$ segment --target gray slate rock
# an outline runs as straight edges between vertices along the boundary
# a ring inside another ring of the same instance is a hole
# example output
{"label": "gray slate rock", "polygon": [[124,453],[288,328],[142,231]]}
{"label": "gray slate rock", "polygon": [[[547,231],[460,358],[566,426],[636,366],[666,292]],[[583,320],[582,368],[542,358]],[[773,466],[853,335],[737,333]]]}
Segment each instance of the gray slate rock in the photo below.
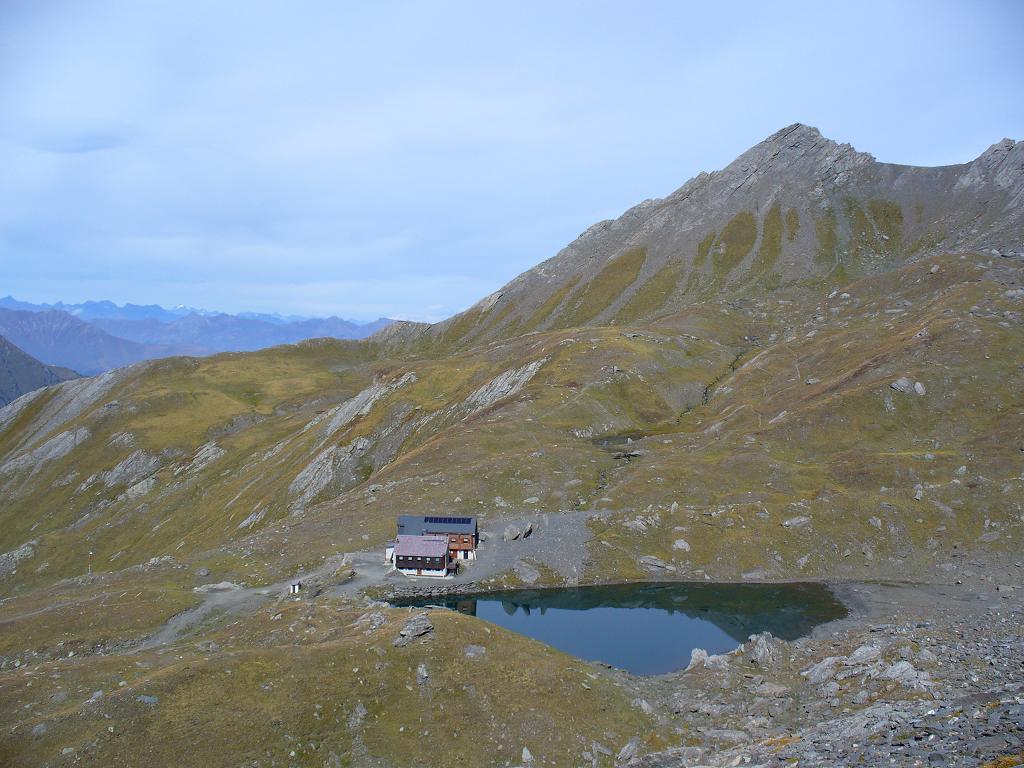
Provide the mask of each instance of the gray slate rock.
{"label": "gray slate rock", "polygon": [[790,690],[788,687],[771,683],[764,683],[754,688],[754,693],[758,696],[771,698],[785,696]]}
{"label": "gray slate rock", "polygon": [[901,377],[890,384],[890,388],[894,390],[906,394],[911,394],[914,390],[914,382],[910,379],[906,377]]}
{"label": "gray slate rock", "polygon": [[672,572],[676,571],[676,567],[654,556],[648,555],[640,557],[638,561],[641,566],[651,570],[662,570]]}
{"label": "gray slate rock", "polygon": [[368,713],[367,709],[362,702],[357,702],[353,710],[347,719],[347,723],[350,729],[358,728],[363,722]]}
{"label": "gray slate rock", "polygon": [[535,584],[541,577],[541,573],[535,567],[522,560],[518,560],[514,566],[514,570],[518,577],[526,584]]}
{"label": "gray slate rock", "polygon": [[418,638],[428,635],[434,631],[434,626],[430,620],[429,615],[425,613],[421,613],[410,618],[403,627],[393,642],[393,647],[403,647],[409,644]]}
{"label": "gray slate rock", "polygon": [[836,666],[840,659],[839,657],[826,657],[825,659],[812,665],[801,672],[801,675],[807,678],[810,683],[815,684],[819,684],[831,679],[834,675],[836,671]]}
{"label": "gray slate rock", "polygon": [[782,652],[782,643],[774,638],[770,631],[749,636],[749,646],[747,653],[750,660],[760,666],[770,666],[781,658]]}
{"label": "gray slate rock", "polygon": [[509,542],[517,540],[521,538],[523,533],[521,528],[514,524],[510,524],[505,529],[503,533],[503,542]]}
{"label": "gray slate rock", "polygon": [[635,756],[638,750],[640,741],[638,737],[634,737],[627,742],[621,749],[616,757],[617,763],[625,763]]}

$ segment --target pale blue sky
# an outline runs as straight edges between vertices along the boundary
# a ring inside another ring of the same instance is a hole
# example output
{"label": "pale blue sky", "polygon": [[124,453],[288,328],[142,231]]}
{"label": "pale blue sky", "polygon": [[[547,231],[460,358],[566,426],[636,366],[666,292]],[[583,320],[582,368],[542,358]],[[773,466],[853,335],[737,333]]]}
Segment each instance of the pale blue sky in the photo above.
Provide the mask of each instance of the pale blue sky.
{"label": "pale blue sky", "polygon": [[715,170],[783,125],[800,120],[885,161],[930,165],[967,162],[1003,136],[1024,140],[1024,64],[1020,47],[1024,2],[767,3],[601,2],[418,3],[260,2],[2,0],[0,15],[0,293],[34,301],[102,299],[217,309],[435,320],[459,311],[565,245],[586,227],[649,197],[666,195],[701,170]]}

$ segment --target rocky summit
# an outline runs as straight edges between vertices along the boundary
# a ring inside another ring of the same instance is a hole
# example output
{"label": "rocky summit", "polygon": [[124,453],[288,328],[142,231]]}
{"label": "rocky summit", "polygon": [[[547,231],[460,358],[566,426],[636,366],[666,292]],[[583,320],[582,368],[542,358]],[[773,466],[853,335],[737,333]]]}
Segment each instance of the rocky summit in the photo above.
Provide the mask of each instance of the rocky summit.
{"label": "rocky summit", "polygon": [[[933,169],[886,164],[799,123],[778,131],[728,165],[590,228],[564,249],[459,315],[437,324],[393,323],[366,340],[312,340],[257,352],[150,361],[32,391],[0,411],[0,763],[15,765],[181,765],[227,765],[408,766],[422,764],[424,740],[438,739],[443,759],[467,765],[718,766],[747,765],[1016,765],[1024,761],[1024,557],[1024,143],[1003,139],[970,163]],[[382,560],[398,514],[476,516],[482,529],[479,556],[443,587],[455,591],[647,581],[827,581],[847,605],[850,614],[790,643],[759,633],[729,654],[696,654],[688,670],[646,679],[594,664],[454,611],[394,609],[380,599],[409,588]]]}

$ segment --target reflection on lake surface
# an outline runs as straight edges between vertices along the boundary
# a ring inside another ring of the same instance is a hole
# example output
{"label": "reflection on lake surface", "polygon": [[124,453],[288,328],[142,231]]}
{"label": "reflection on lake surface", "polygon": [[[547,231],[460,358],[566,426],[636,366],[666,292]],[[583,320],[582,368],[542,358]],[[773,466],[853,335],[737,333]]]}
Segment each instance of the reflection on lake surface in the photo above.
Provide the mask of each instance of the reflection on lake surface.
{"label": "reflection on lake surface", "polygon": [[636,583],[569,588],[522,590],[394,601],[395,606],[441,605],[497,624],[587,660],[603,662],[642,675],[666,673],[687,666],[692,648],[700,647],[713,654],[729,651],[755,633],[766,631],[790,641],[808,633],[815,625],[846,616],[846,610],[826,586],[819,584],[734,584]]}

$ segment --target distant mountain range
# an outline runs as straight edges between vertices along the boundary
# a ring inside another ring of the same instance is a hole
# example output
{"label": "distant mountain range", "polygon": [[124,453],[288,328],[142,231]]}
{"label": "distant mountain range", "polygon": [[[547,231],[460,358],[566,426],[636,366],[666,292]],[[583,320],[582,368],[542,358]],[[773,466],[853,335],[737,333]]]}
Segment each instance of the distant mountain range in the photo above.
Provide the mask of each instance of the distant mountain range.
{"label": "distant mountain range", "polygon": [[75,372],[64,368],[58,368],[45,365],[20,349],[5,338],[0,335],[0,407],[9,403],[22,395],[40,388],[79,377]]}
{"label": "distant mountain range", "polygon": [[[85,320],[102,319],[114,319],[137,320],[152,319],[167,322],[190,315],[211,316],[232,316],[227,313],[180,305],[172,308],[165,308],[156,304],[142,305],[127,303],[122,306],[108,300],[93,301],[71,304],[60,302],[51,304],[20,301],[11,296],[0,297],[0,308],[34,311],[56,310],[63,311]],[[277,325],[299,322],[320,318],[296,315],[283,315],[276,313],[243,312],[233,316],[251,320],[259,320]],[[356,326],[364,325],[355,321],[343,320]],[[373,323],[388,322],[382,318]]]}
{"label": "distant mountain range", "polygon": [[279,323],[230,315],[208,315],[190,314],[166,323],[152,318],[145,319],[95,318],[90,323],[115,336],[145,344],[172,345],[195,345],[211,352],[230,351],[250,351],[286,343],[293,343],[309,338],[330,337],[344,339],[363,338],[388,325],[391,321],[382,319],[366,324],[359,324],[336,317]]}
{"label": "distant mountain range", "polygon": [[0,298],[0,308],[30,311],[39,311],[56,310],[65,312],[85,320],[100,318],[143,319],[155,319],[167,322],[191,313],[204,313],[203,310],[182,307],[171,309],[166,309],[158,305],[137,305],[129,303],[121,306],[107,300],[86,302],[75,304],[67,304],[63,302],[37,304],[18,300],[10,296]]}
{"label": "distant mountain range", "polygon": [[66,367],[88,376],[142,360],[179,355],[199,356],[230,351],[248,351],[320,337],[355,339],[366,337],[390,324],[391,320],[383,318],[365,324],[335,317],[314,319],[252,313],[234,315],[187,308],[166,309],[158,305],[117,305],[109,301],[92,301],[79,304],[33,304],[8,297],[0,298],[0,333],[27,352],[47,364]]}
{"label": "distant mountain range", "polygon": [[150,347],[139,343],[110,335],[98,327],[62,311],[54,310],[34,312],[22,310],[0,309],[0,333],[27,353],[49,365],[66,367],[85,375],[90,375],[144,360],[181,354],[203,354],[204,350],[196,349]]}

